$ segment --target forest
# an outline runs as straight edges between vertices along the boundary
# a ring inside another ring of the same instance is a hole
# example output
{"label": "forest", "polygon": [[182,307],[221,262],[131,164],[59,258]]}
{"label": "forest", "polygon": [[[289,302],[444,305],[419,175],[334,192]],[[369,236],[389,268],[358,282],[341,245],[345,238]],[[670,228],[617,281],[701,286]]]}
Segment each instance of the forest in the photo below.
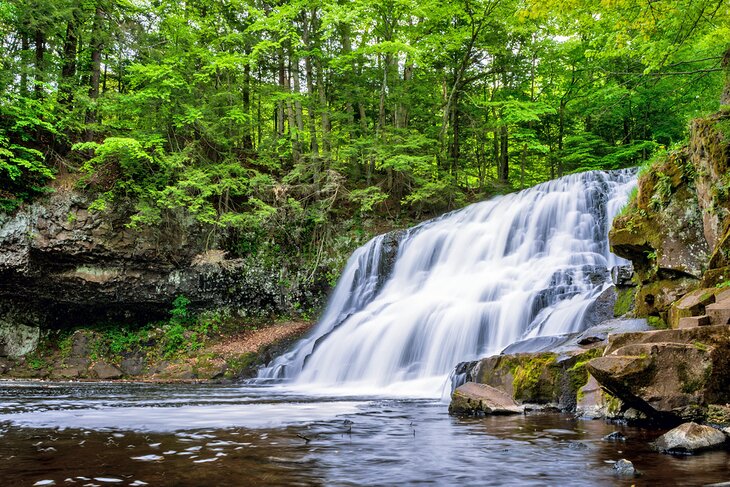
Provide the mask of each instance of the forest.
{"label": "forest", "polygon": [[513,191],[572,172],[636,166],[684,141],[689,119],[716,110],[727,75],[730,9],[724,0],[540,0],[380,0],[284,0],[81,0],[5,0],[0,5],[0,210],[10,212],[36,197],[69,185],[92,194],[94,211],[128,205],[130,226],[161,224],[171,212],[183,210],[202,223],[237,231],[236,253],[254,253],[263,241],[298,249],[327,245],[333,223],[345,221],[356,227],[369,218],[422,219],[491,195]]}

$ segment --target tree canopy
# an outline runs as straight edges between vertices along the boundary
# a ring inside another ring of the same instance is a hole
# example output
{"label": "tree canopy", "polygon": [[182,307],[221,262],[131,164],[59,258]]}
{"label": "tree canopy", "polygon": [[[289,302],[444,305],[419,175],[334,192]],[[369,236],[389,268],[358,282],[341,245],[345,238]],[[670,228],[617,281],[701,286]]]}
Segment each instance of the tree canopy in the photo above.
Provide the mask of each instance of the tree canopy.
{"label": "tree canopy", "polygon": [[122,199],[136,205],[129,224],[156,224],[171,210],[182,208],[202,222],[240,229],[242,253],[263,234],[275,232],[284,246],[324,240],[328,221],[339,218],[362,218],[374,213],[423,217],[489,195],[531,185],[573,171],[636,166],[658,149],[682,141],[689,118],[718,109],[719,98],[730,104],[730,92],[726,86],[730,41],[730,8],[724,0],[618,0],[614,1],[562,0],[336,0],[183,0],[30,0],[6,0],[0,6],[0,209],[9,211],[43,191],[57,174],[75,174],[79,185],[94,194],[93,208],[102,211]]}

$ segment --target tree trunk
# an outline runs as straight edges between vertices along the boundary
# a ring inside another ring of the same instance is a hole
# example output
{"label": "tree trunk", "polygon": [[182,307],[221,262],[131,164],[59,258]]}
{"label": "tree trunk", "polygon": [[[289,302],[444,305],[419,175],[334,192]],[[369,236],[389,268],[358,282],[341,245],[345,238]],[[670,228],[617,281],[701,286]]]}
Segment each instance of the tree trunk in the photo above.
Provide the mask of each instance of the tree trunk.
{"label": "tree trunk", "polygon": [[[285,110],[283,100],[279,100],[277,104],[275,121],[276,127],[276,135],[281,138],[285,132],[284,124]],[[286,76],[283,51],[279,49],[278,58],[278,83],[281,92],[286,91]]]}
{"label": "tree trunk", "polygon": [[508,183],[509,173],[508,139],[508,129],[506,125],[502,125],[500,129],[500,153],[499,178],[500,182],[504,183]]}
{"label": "tree trunk", "polygon": [[37,99],[41,99],[44,94],[43,83],[45,80],[45,68],[44,64],[45,50],[45,34],[40,29],[35,31],[35,75],[34,94]]}
{"label": "tree trunk", "polygon": [[304,14],[303,25],[303,42],[307,53],[304,57],[305,71],[305,76],[307,88],[308,112],[308,124],[310,136],[310,148],[315,159],[319,159],[319,148],[316,125],[316,104],[314,92],[314,81],[313,66],[311,58],[311,52],[312,48],[311,43],[310,26],[308,18]]}
{"label": "tree trunk", "polygon": [[[87,111],[86,118],[86,124],[90,126],[96,123],[97,119],[97,114],[93,104],[98,98],[99,94],[101,71],[101,53],[103,48],[102,31],[103,10],[101,6],[97,6],[95,12],[90,42],[91,56],[91,70],[89,88],[89,96],[92,100],[92,107]],[[93,140],[94,134],[93,128],[89,127],[86,132],[86,140],[89,141]]]}
{"label": "tree trunk", "polygon": [[523,146],[520,159],[520,167],[521,171],[520,178],[520,189],[525,189],[525,169],[528,147],[526,143]]}
{"label": "tree trunk", "polygon": [[[251,130],[252,125],[251,120],[252,120],[251,99],[251,68],[249,63],[246,63],[244,67],[243,103],[243,110],[247,117],[247,119],[244,125],[243,141],[242,142],[244,151],[249,151],[253,150],[253,142]],[[247,47],[246,53],[248,56],[250,50]]]}
{"label": "tree trunk", "polygon": [[292,159],[295,164],[299,162],[301,157],[301,150],[299,140],[299,134],[294,111],[292,99],[291,81],[292,71],[292,65],[293,61],[291,53],[291,48],[289,48],[289,69],[284,81],[285,85],[285,90],[289,96],[286,102],[286,108],[290,142],[291,142],[292,152]]}
{"label": "tree trunk", "polygon": [[75,8],[67,25],[66,34],[63,50],[63,61],[61,75],[61,82],[59,88],[59,102],[67,107],[71,106],[73,102],[74,79],[76,75],[76,58],[78,47],[77,27],[78,17],[78,12]]}
{"label": "tree trunk", "polygon": [[722,65],[724,69],[724,85],[722,93],[720,102],[721,106],[730,106],[730,47],[725,51],[722,62]]}
{"label": "tree trunk", "polygon": [[28,74],[27,57],[29,49],[29,41],[27,33],[23,32],[21,35],[21,58],[24,63],[22,67],[20,76],[19,87],[20,95],[24,97],[28,96]]}
{"label": "tree trunk", "polygon": [[557,167],[557,173],[558,177],[563,177],[563,164],[562,160],[563,156],[563,147],[565,128],[565,123],[564,116],[566,103],[564,99],[561,99],[559,109],[559,119],[558,142]]}

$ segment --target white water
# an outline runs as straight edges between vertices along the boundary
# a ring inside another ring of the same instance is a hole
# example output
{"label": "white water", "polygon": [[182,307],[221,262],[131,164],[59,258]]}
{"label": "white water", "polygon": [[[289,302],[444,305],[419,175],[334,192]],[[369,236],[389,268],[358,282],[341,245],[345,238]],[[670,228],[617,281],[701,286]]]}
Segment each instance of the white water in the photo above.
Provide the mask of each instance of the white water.
{"label": "white water", "polygon": [[608,251],[607,235],[610,222],[624,204],[636,180],[632,171],[582,173],[565,177],[526,190],[473,205],[410,229],[400,241],[395,265],[386,281],[382,254],[388,237],[378,236],[353,253],[322,317],[310,335],[259,373],[260,379],[286,379],[311,391],[319,388],[358,394],[440,395],[446,377],[457,363],[492,354],[521,339],[581,331],[591,324],[583,320],[592,301],[611,284],[606,269],[623,262]]}

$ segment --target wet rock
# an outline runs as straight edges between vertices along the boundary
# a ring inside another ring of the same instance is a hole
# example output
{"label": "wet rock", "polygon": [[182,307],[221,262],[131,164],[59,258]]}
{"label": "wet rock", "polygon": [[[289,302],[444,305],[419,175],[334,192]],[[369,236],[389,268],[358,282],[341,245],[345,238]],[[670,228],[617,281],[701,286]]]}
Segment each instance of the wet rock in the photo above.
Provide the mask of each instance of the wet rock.
{"label": "wet rock", "polygon": [[91,371],[92,376],[101,380],[109,380],[121,378],[123,374],[121,370],[115,366],[111,364],[104,362],[98,362],[92,366]]}
{"label": "wet rock", "polygon": [[689,422],[681,425],[669,431],[657,439],[653,445],[657,450],[664,453],[681,455],[692,454],[705,450],[715,449],[723,447],[726,441],[726,437],[723,432],[711,427],[697,424],[693,422]]}
{"label": "wet rock", "polygon": [[614,318],[614,308],[618,295],[615,286],[610,286],[601,292],[601,293],[588,307],[585,312],[583,319],[584,326],[591,327]]}
{"label": "wet rock", "polygon": [[621,401],[607,394],[593,376],[589,375],[587,383],[579,390],[576,408],[576,416],[585,419],[612,419],[617,418],[621,410],[622,405]]}
{"label": "wet rock", "polygon": [[626,437],[622,432],[618,431],[615,431],[603,437],[603,440],[608,441],[626,441]]}
{"label": "wet rock", "polygon": [[614,472],[617,476],[624,477],[632,477],[638,475],[638,473],[634,466],[632,462],[626,459],[619,459],[613,466]]}
{"label": "wet rock", "polygon": [[449,414],[466,415],[494,415],[519,414],[523,412],[523,408],[516,403],[509,395],[493,387],[483,384],[477,384],[473,382],[469,382],[459,387],[454,391],[449,409]]}
{"label": "wet rock", "polygon": [[611,274],[612,282],[617,286],[631,286],[635,285],[633,281],[634,272],[633,267],[631,264],[627,265],[616,266],[611,269]]}
{"label": "wet rock", "polygon": [[310,271],[289,269],[287,265],[272,265],[254,257],[228,258],[224,250],[230,237],[225,230],[210,227],[181,212],[170,212],[165,215],[165,225],[131,229],[126,226],[134,209],[120,201],[110,212],[88,212],[88,199],[71,191],[60,191],[41,201],[23,207],[15,215],[0,215],[0,320],[14,327],[18,324],[46,328],[74,327],[82,315],[86,325],[101,322],[146,323],[167,318],[172,301],[181,294],[191,300],[190,309],[195,311],[233,308],[242,312],[272,313],[291,313],[296,302],[304,310],[319,305],[329,288],[324,267],[315,270],[313,280]]}

